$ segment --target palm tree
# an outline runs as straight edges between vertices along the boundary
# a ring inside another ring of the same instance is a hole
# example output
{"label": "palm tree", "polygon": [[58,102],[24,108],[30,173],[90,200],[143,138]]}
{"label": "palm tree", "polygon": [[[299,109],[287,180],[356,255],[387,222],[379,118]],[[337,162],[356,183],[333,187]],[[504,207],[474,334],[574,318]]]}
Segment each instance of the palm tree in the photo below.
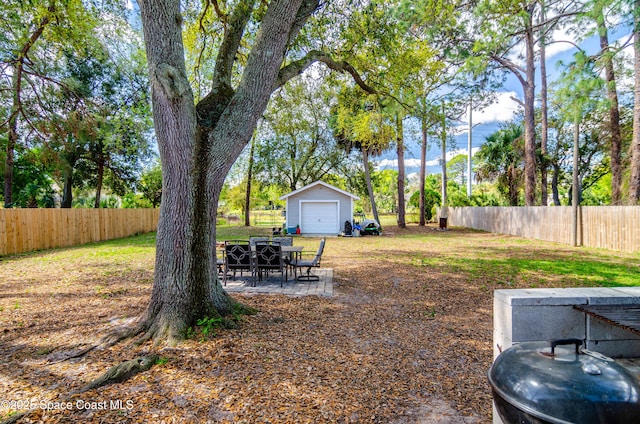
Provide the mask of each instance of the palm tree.
{"label": "palm tree", "polygon": [[371,203],[372,213],[375,220],[380,223],[373,192],[369,162],[369,156],[378,156],[389,147],[395,133],[392,125],[386,121],[385,116],[380,109],[380,105],[375,99],[356,88],[354,89],[344,88],[339,96],[338,105],[332,108],[331,125],[338,144],[344,147],[348,153],[357,148],[362,154],[364,171],[368,194]]}
{"label": "palm tree", "polygon": [[507,197],[510,206],[518,206],[519,190],[523,182],[523,168],[524,130],[521,124],[512,123],[488,136],[476,155],[478,165],[476,169],[476,177],[479,181],[492,180],[496,182],[498,190]]}

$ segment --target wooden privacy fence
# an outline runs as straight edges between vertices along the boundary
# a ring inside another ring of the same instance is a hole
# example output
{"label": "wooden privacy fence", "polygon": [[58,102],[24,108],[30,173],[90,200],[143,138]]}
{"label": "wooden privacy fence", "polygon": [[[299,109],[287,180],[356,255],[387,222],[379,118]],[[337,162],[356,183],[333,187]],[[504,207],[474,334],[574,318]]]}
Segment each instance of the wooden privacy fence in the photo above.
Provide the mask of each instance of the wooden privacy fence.
{"label": "wooden privacy fence", "polygon": [[0,209],[0,255],[14,254],[37,250],[69,246],[125,237],[136,234],[155,231],[158,223],[159,209]]}
{"label": "wooden privacy fence", "polygon": [[[533,239],[545,240],[573,245],[573,212],[571,206],[537,207],[448,207],[448,225],[484,230],[490,232],[515,235]],[[640,251],[640,206],[580,206],[578,216],[578,245],[631,252]]]}

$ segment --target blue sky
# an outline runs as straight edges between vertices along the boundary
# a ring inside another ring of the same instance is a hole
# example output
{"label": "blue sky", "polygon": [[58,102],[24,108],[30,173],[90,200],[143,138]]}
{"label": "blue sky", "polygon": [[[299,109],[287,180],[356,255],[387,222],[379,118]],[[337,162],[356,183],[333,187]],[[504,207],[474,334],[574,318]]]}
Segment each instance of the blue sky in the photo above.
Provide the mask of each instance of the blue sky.
{"label": "blue sky", "polygon": [[[472,155],[483,144],[486,137],[498,129],[501,123],[511,121],[515,113],[519,111],[520,107],[511,97],[523,100],[522,86],[514,75],[509,73],[501,91],[496,93],[496,102],[482,110],[474,108],[472,112],[473,123],[472,138]],[[547,49],[547,70],[549,83],[560,74],[558,61],[569,62],[577,49],[571,44],[564,42],[558,42],[550,45]],[[407,147],[405,155],[405,162],[407,175],[419,171],[421,134],[408,121],[405,125],[405,143]],[[468,149],[468,116],[464,116],[459,123],[460,127],[454,142],[447,146],[447,160],[459,154],[467,155]],[[439,163],[441,156],[441,148],[437,139],[431,138],[428,144],[429,148],[427,154],[427,172],[438,174],[442,171]],[[394,150],[386,153],[375,161],[378,169],[397,169],[397,159]],[[599,49],[599,44],[596,37],[591,37],[579,45],[589,53],[596,53]],[[623,28],[616,33],[610,35],[610,40],[626,40],[631,32],[628,28]],[[560,31],[555,34],[554,39],[575,41],[569,34]],[[539,69],[536,68],[537,77],[539,80]]]}

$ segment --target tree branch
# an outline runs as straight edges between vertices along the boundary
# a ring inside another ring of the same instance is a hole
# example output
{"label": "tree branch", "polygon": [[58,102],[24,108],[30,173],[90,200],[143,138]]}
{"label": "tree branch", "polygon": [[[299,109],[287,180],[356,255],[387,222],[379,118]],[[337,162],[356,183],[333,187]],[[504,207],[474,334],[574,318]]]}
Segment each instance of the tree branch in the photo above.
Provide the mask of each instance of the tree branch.
{"label": "tree branch", "polygon": [[291,29],[289,36],[289,45],[291,45],[311,15],[312,14],[321,7],[320,0],[303,0],[303,1]]}
{"label": "tree branch", "polygon": [[315,50],[310,52],[303,58],[293,62],[282,68],[279,73],[275,88],[283,86],[286,82],[302,73],[314,63],[319,62],[323,63],[330,69],[344,73],[349,73],[357,84],[366,92],[372,94],[378,94],[377,90],[366,83],[354,67],[346,61],[335,61],[329,54]]}
{"label": "tree branch", "polygon": [[213,77],[213,84],[212,91],[217,92],[219,88],[225,90],[231,87],[231,77],[233,68],[233,64],[243,36],[245,28],[251,16],[256,0],[241,0],[236,6],[233,11],[230,20],[217,56]]}
{"label": "tree branch", "polygon": [[503,67],[507,69],[513,73],[518,79],[521,83],[524,88],[527,83],[525,79],[522,75],[524,71],[521,67],[508,60],[496,55],[491,55],[491,59],[499,63]]}

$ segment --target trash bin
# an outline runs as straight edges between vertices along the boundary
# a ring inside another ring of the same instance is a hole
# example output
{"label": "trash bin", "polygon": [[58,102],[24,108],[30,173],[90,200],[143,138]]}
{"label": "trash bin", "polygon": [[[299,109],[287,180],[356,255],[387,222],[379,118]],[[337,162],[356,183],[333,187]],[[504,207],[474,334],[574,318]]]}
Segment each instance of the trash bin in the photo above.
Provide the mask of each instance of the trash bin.
{"label": "trash bin", "polygon": [[446,229],[447,227],[447,218],[439,218],[439,225],[440,229]]}

